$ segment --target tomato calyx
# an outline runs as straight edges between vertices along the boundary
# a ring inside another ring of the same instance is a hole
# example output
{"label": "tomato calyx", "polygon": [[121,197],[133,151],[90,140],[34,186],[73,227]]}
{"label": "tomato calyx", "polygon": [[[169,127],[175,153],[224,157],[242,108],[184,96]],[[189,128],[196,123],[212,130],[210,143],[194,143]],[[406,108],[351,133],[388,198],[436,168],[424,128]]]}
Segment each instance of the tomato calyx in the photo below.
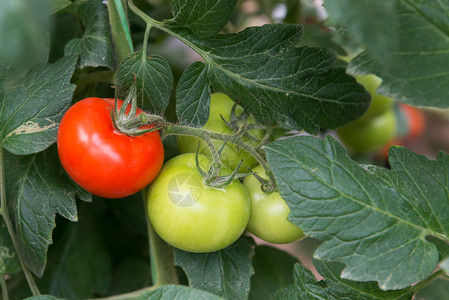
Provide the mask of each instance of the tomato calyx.
{"label": "tomato calyx", "polygon": [[118,105],[118,98],[116,93],[115,100],[115,109],[111,111],[111,117],[114,125],[117,130],[122,133],[131,136],[139,136],[144,134],[162,129],[167,123],[163,117],[152,114],[148,114],[144,112],[137,114],[137,100],[136,85],[134,81],[126,98],[120,108]]}

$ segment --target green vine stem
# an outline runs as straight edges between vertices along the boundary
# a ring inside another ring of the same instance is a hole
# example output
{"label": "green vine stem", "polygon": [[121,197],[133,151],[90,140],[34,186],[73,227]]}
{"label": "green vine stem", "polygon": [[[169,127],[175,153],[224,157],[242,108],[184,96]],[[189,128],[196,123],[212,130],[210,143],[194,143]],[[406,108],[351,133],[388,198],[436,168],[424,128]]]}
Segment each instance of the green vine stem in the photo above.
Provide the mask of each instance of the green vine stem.
{"label": "green vine stem", "polygon": [[119,0],[108,0],[108,8],[109,22],[111,30],[111,34],[114,42],[116,56],[118,64],[128,55],[134,51],[129,28],[128,24],[125,10],[126,2]]}
{"label": "green vine stem", "polygon": [[[153,282],[153,289],[158,287],[169,284],[177,284],[178,280],[176,270],[174,265],[174,261],[172,249],[170,245],[169,245],[158,236],[153,227],[148,217],[146,217],[146,222],[149,239],[149,245],[151,269],[152,276]],[[145,190],[141,193],[144,206],[145,216],[147,213],[147,194]]]}
{"label": "green vine stem", "polygon": [[198,137],[207,142],[210,139],[215,140],[219,140],[231,143],[236,145],[240,148],[246,151],[255,158],[258,162],[264,169],[268,177],[270,182],[269,186],[265,187],[265,192],[273,192],[276,188],[275,179],[267,163],[260,153],[250,145],[244,142],[243,141],[241,136],[237,135],[232,135],[214,132],[199,128],[195,128],[191,127],[173,124],[165,126],[162,132],[162,138],[169,135],[182,135],[193,136]]}
{"label": "green vine stem", "polygon": [[4,276],[0,277],[0,287],[2,291],[2,299],[5,300],[9,300],[9,297],[6,284],[4,277],[2,277]]}
{"label": "green vine stem", "polygon": [[419,282],[415,285],[412,287],[413,293],[414,294],[415,294],[426,287],[429,284],[435,279],[439,277],[444,277],[445,279],[449,279],[444,270],[438,270],[432,274],[427,278],[426,279]]}
{"label": "green vine stem", "polygon": [[12,241],[20,262],[23,271],[27,281],[30,289],[34,297],[41,294],[34,280],[33,276],[30,271],[24,263],[20,253],[18,250],[19,248],[19,244],[8,212],[7,205],[6,196],[4,170],[3,150],[0,146],[0,187],[1,193],[0,197],[1,207],[0,212],[5,222],[7,229]]}

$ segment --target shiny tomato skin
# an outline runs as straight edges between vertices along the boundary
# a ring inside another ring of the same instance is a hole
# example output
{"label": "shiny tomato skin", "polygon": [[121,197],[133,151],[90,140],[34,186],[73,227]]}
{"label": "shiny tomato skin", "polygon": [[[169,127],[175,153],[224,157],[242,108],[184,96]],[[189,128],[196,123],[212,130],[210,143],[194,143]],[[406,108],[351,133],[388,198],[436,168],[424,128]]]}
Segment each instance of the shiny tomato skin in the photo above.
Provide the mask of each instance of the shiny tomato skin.
{"label": "shiny tomato skin", "polygon": [[[59,126],[57,140],[58,151],[61,163],[68,174],[77,184],[91,193],[104,198],[122,198],[138,192],[149,184],[157,175],[162,167],[164,156],[164,151],[160,136],[157,131],[134,137],[126,135],[117,131],[112,121],[111,114],[115,106],[114,99],[90,97],[82,100],[74,104],[64,115]],[[119,108],[124,101],[118,100]],[[140,108],[137,113],[141,114]]]}
{"label": "shiny tomato skin", "polygon": [[[275,244],[285,244],[297,241],[305,237],[303,231],[292,223],[287,219],[290,209],[284,199],[281,197],[279,192],[266,193],[261,189],[261,185],[257,179],[253,176],[247,176],[244,180],[243,184],[249,193],[250,199],[250,217],[247,228],[249,232],[267,242]],[[252,170],[264,179],[269,179],[262,166],[258,165]]]}
{"label": "shiny tomato skin", "polygon": [[[176,156],[166,163],[156,179],[150,186],[147,201],[148,216],[153,227],[160,237],[171,245],[185,251],[200,253],[218,251],[230,245],[240,237],[246,228],[250,214],[249,197],[247,191],[239,181],[235,180],[229,185],[223,188],[213,188],[205,185],[195,163],[195,154],[187,153]],[[205,156],[199,154],[199,161],[203,171],[208,169],[210,162]],[[230,173],[229,169],[223,171]]]}

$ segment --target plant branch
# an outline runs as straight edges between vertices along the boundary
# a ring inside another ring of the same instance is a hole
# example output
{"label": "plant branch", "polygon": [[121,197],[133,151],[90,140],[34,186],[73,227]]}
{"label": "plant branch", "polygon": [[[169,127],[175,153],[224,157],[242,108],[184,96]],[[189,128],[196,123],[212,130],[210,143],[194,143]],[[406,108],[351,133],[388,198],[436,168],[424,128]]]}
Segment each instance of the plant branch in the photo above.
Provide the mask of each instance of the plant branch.
{"label": "plant branch", "polygon": [[9,297],[6,284],[5,280],[3,276],[1,276],[0,279],[0,287],[2,291],[2,299],[5,300],[9,300]]}
{"label": "plant branch", "polygon": [[203,129],[184,126],[172,124],[165,126],[162,133],[162,137],[170,135],[182,135],[193,136],[198,137],[207,142],[208,139],[219,140],[231,143],[236,145],[253,156],[264,169],[266,173],[269,178],[271,184],[267,188],[266,192],[270,192],[275,190],[276,186],[274,177],[267,163],[260,153],[250,145],[244,142],[241,136],[236,135],[232,135],[214,132]]}
{"label": "plant branch", "polygon": [[121,0],[108,0],[108,8],[109,22],[111,29],[111,33],[114,43],[116,56],[118,64],[128,55],[134,51],[130,33],[124,6],[126,7],[126,2],[123,4]]}
{"label": "plant branch", "polygon": [[3,218],[8,231],[19,259],[23,271],[27,281],[30,289],[34,297],[41,294],[34,280],[33,276],[23,261],[19,249],[19,244],[16,237],[15,232],[9,214],[7,207],[5,184],[4,169],[3,150],[0,146],[0,186],[1,196],[0,194],[1,209],[0,211]]}
{"label": "plant branch", "polygon": [[147,229],[148,233],[151,269],[153,284],[153,289],[167,284],[177,284],[178,280],[174,263],[173,253],[170,245],[169,245],[159,237],[152,226],[150,221],[147,215],[147,193],[143,191],[142,196],[146,218]]}

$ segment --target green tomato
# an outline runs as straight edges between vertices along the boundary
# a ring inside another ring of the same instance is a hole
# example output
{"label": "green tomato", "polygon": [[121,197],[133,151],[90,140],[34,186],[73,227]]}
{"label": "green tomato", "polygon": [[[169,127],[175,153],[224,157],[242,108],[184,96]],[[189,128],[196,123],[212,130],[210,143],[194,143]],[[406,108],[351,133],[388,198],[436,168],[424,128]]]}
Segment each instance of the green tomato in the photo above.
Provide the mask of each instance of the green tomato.
{"label": "green tomato", "polygon": [[[228,246],[238,239],[245,229],[249,219],[250,209],[248,192],[239,181],[235,180],[225,188],[213,188],[205,185],[195,163],[195,154],[187,153],[174,157],[166,163],[156,179],[150,186],[147,205],[149,218],[153,227],[160,237],[168,243],[180,249],[191,252],[210,252],[219,250]],[[199,154],[199,162],[202,169],[207,171],[211,162],[204,156]],[[223,175],[230,174],[230,169],[222,169]]]}
{"label": "green tomato", "polygon": [[[247,230],[256,236],[269,243],[282,244],[290,243],[299,240],[305,236],[302,230],[293,224],[287,219],[290,209],[278,192],[266,193],[261,189],[261,185],[257,179],[253,176],[247,176],[244,180],[244,185],[250,195],[251,211]],[[258,165],[252,170],[264,179],[269,179],[262,166]]]}
{"label": "green tomato", "polygon": [[[209,119],[202,128],[211,131],[226,134],[235,134],[226,124],[220,116],[220,113],[226,121],[229,122],[234,101],[226,95],[222,93],[212,93],[210,101],[210,108]],[[240,172],[246,172],[246,167],[250,168],[256,165],[257,161],[247,152],[230,143],[227,143],[220,156],[222,162],[231,169],[235,169],[243,158],[244,160],[240,168]],[[195,153],[197,149],[200,142],[199,152],[209,157],[212,157],[210,151],[204,141],[196,137],[184,136],[177,137],[179,153]],[[263,130],[254,129],[247,131],[252,135],[258,138],[263,138],[264,134]],[[221,148],[224,142],[222,141],[214,140],[213,142],[217,150]],[[244,138],[244,141],[249,144],[255,146],[258,142],[249,138]],[[236,109],[236,114],[239,115],[243,112],[243,108],[239,104]],[[251,124],[255,124],[251,116],[247,121]]]}
{"label": "green tomato", "polygon": [[367,75],[356,76],[356,80],[363,85],[366,90],[371,94],[372,98],[370,106],[363,116],[359,120],[364,122],[368,122],[372,119],[382,114],[386,111],[392,108],[395,99],[375,93],[377,89],[380,85],[383,80],[375,75],[371,74]]}
{"label": "green tomato", "polygon": [[357,152],[365,152],[377,150],[381,148],[389,142],[396,134],[397,124],[394,109],[389,109],[382,114],[372,119],[368,122],[363,122],[358,120],[338,129],[337,131],[338,135],[345,145]]}

